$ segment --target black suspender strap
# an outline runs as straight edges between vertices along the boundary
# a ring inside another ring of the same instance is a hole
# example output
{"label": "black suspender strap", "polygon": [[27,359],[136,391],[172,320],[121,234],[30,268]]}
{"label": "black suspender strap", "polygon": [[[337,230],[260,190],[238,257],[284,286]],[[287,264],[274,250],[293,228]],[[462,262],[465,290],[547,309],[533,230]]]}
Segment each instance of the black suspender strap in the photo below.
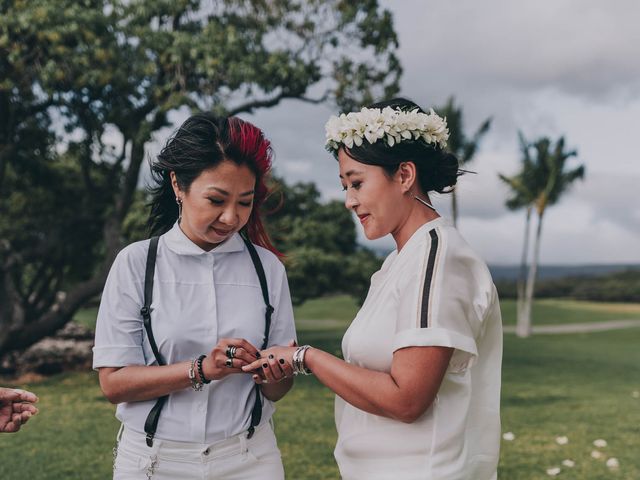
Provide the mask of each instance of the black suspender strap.
{"label": "black suspender strap", "polygon": [[[269,301],[268,287],[264,270],[258,254],[253,244],[243,236],[243,239],[251,257],[254,266],[259,279],[261,289],[266,308],[265,313],[265,329],[264,338],[261,350],[267,349],[272,315],[274,310]],[[247,438],[251,438],[255,431],[255,427],[259,425],[262,415],[262,396],[260,385],[256,384],[255,389],[255,401],[251,416],[251,423],[248,432]]]}
{"label": "black suspender strap", "polygon": [[[151,307],[153,291],[154,276],[159,237],[151,237],[146,263],[144,289],[144,305],[140,311],[149,342],[158,365],[166,364],[159,352],[154,337],[151,324]],[[271,322],[271,317],[274,310],[269,301],[268,286],[264,269],[258,254],[253,244],[241,235],[249,252],[255,269],[259,279],[262,295],[266,306],[265,315],[265,330],[263,343],[261,349],[267,349]],[[166,394],[158,399],[148,415],[144,425],[146,436],[146,442],[149,447],[153,447],[153,442],[161,411],[168,397]],[[251,422],[247,437],[251,438],[261,419],[262,413],[262,402],[260,385],[256,385],[255,390],[256,397],[251,416]]]}
{"label": "black suspender strap", "polygon": [[[151,325],[151,306],[153,294],[154,274],[159,238],[158,236],[153,236],[150,241],[146,263],[144,289],[144,305],[140,311],[149,342],[158,365],[165,365],[165,361],[160,354],[155,341]],[[159,419],[160,413],[169,395],[158,398],[158,399],[148,415],[144,425],[146,436],[146,443],[150,448],[153,444],[153,440]]]}

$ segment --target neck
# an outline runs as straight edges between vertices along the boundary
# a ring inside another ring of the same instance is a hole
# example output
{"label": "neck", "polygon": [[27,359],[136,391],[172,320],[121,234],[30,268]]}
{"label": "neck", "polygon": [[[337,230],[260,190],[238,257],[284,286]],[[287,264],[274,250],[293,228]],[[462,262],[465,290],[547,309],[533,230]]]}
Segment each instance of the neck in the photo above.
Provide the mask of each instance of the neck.
{"label": "neck", "polygon": [[[397,251],[400,252],[403,247],[417,230],[425,224],[440,217],[438,213],[425,205],[421,202],[414,199],[412,194],[410,207],[409,211],[405,219],[392,234],[396,244]],[[419,197],[430,204],[431,202],[426,194]]]}

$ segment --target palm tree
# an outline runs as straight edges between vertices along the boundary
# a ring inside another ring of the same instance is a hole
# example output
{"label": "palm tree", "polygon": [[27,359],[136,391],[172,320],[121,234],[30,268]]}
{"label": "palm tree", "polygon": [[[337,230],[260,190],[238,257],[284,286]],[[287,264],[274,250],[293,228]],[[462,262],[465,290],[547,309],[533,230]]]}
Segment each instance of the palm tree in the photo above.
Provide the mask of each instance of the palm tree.
{"label": "palm tree", "polygon": [[499,173],[499,178],[510,187],[512,196],[508,198],[505,204],[509,210],[517,210],[524,207],[526,211],[526,218],[523,245],[517,282],[517,318],[521,318],[522,314],[525,295],[525,288],[527,273],[527,261],[529,246],[531,215],[536,195],[534,181],[533,168],[534,166],[526,140],[521,132],[518,132],[520,147],[523,155],[522,160],[522,170],[517,174],[511,177]]}
{"label": "palm tree", "polygon": [[[454,105],[454,97],[450,97],[445,105],[438,110],[438,114],[446,118],[450,133],[447,147],[449,151],[457,156],[461,167],[470,162],[474,156],[478,148],[480,141],[490,128],[491,122],[491,118],[486,119],[471,138],[467,138],[463,130],[463,114],[462,107]],[[458,203],[455,189],[452,190],[452,215],[454,227],[457,225],[458,209]]]}
{"label": "palm tree", "polygon": [[[516,334],[521,337],[528,337],[531,333],[531,312],[540,251],[542,227],[544,216],[548,207],[557,203],[562,196],[577,179],[584,177],[585,167],[581,165],[571,170],[566,170],[567,160],[577,155],[575,150],[565,151],[565,140],[563,136],[553,146],[551,140],[546,137],[541,138],[529,145],[520,134],[520,140],[523,156],[523,167],[520,173],[514,177],[506,177],[502,180],[510,185],[515,195],[506,203],[514,208],[523,207],[527,208],[527,221],[525,229],[525,239],[523,253],[524,264],[526,264],[531,210],[535,209],[538,219],[534,247],[533,256],[524,287],[520,284],[519,291],[518,314]],[[530,155],[533,148],[534,156]]]}

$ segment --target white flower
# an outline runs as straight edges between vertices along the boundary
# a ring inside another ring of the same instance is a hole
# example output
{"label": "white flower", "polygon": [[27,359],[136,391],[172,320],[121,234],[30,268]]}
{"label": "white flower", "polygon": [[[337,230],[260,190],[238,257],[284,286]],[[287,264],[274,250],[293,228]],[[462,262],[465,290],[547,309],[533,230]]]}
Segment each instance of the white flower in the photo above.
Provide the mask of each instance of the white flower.
{"label": "white flower", "polygon": [[380,140],[385,141],[391,147],[404,141],[414,141],[420,139],[430,144],[437,145],[441,148],[445,148],[449,137],[449,133],[445,119],[437,115],[433,109],[426,113],[421,113],[417,109],[409,112],[386,107],[382,110],[375,108],[363,108],[358,112],[352,112],[338,116],[331,116],[325,125],[326,141],[325,145],[328,150],[335,152],[343,145],[349,148],[362,145],[365,138],[371,145]]}
{"label": "white flower", "polygon": [[566,436],[560,436],[556,437],[556,443],[560,445],[566,445],[569,441],[568,437]]}
{"label": "white flower", "polygon": [[619,468],[619,461],[616,459],[618,458],[610,457],[606,462],[606,466],[612,469],[616,469]]}
{"label": "white flower", "polygon": [[604,456],[602,452],[595,450],[594,449],[591,453],[591,457],[595,459],[600,459]]}
{"label": "white flower", "polygon": [[599,448],[603,448],[607,446],[607,442],[605,440],[601,439],[598,439],[593,442],[593,445]]}
{"label": "white flower", "polygon": [[575,462],[573,460],[569,459],[566,459],[562,461],[562,465],[569,468],[573,468],[575,466]]}
{"label": "white flower", "polygon": [[561,468],[557,467],[553,467],[546,470],[546,473],[550,476],[556,476],[561,472]]}
{"label": "white flower", "polygon": [[515,438],[515,434],[511,432],[507,432],[503,434],[503,439],[506,441],[513,441]]}
{"label": "white flower", "polygon": [[640,398],[640,391],[633,391],[631,395],[632,397],[637,399]]}

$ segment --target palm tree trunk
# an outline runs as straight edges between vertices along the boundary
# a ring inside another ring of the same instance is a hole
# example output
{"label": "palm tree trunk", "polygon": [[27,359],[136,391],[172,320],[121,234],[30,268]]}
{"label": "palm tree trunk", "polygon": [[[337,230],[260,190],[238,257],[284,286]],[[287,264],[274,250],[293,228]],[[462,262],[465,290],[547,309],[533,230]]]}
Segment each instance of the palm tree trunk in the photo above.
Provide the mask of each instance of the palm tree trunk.
{"label": "palm tree trunk", "polygon": [[528,274],[527,282],[525,290],[525,300],[523,306],[523,312],[521,321],[517,324],[516,333],[519,337],[527,337],[531,335],[531,314],[534,290],[537,273],[541,240],[541,235],[544,211],[538,215],[538,222],[534,247],[534,254]]}
{"label": "palm tree trunk", "polygon": [[453,226],[457,228],[458,207],[456,192],[455,187],[451,193],[452,197],[452,214]]}
{"label": "palm tree trunk", "polygon": [[523,312],[523,307],[525,296],[525,288],[527,272],[527,262],[529,245],[530,229],[532,207],[531,205],[526,208],[526,216],[525,231],[520,266],[517,283],[517,318],[519,322]]}

